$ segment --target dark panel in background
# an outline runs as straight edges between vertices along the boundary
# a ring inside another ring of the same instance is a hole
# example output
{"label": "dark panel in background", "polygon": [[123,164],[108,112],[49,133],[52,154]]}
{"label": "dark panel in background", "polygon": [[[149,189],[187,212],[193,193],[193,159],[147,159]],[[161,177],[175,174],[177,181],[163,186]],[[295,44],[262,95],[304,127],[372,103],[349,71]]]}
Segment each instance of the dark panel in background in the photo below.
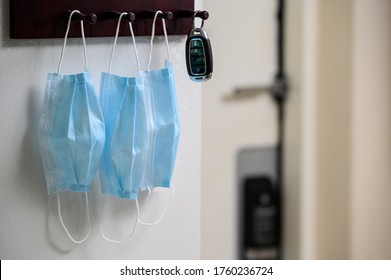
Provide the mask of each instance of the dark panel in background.
{"label": "dark panel in background", "polygon": [[281,259],[281,250],[280,242],[281,236],[281,230],[280,223],[281,217],[280,192],[276,178],[276,148],[268,148],[248,149],[240,151],[238,158],[238,177],[239,217],[239,259]]}

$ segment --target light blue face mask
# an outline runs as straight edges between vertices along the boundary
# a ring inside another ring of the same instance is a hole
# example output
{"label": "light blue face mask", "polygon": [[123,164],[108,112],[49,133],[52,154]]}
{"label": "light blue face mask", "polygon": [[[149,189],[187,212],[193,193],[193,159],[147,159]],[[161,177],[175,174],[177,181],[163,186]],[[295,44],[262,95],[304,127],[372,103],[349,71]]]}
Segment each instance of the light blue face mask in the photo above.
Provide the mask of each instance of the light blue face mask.
{"label": "light blue face mask", "polygon": [[[180,134],[179,115],[177,101],[175,80],[172,66],[169,57],[170,54],[167,33],[164,19],[162,19],[163,28],[167,50],[167,57],[164,68],[154,70],[150,70],[151,63],[156,20],[158,15],[162,11],[157,11],[154,18],[153,22],[148,69],[147,71],[142,71],[141,74],[144,79],[149,129],[149,153],[143,180],[141,186],[142,190],[159,187],[170,188],[174,169]],[[168,205],[167,203],[162,215],[157,222],[148,223],[138,220],[144,224],[155,224],[159,222],[163,216]],[[170,202],[173,196],[173,188],[171,188],[171,195]]]}
{"label": "light blue face mask", "polygon": [[83,25],[81,20],[81,29],[83,41],[85,62],[85,71],[79,74],[65,75],[60,74],[61,66],[64,55],[72,15],[80,11],[73,11],[70,15],[57,73],[49,73],[48,75],[44,100],[44,104],[39,127],[39,139],[48,193],[57,195],[60,221],[71,240],[76,243],[81,243],[87,239],[88,235],[80,241],[73,239],[63,222],[61,214],[60,200],[58,192],[67,191],[84,192],[86,201],[88,223],[89,223],[88,202],[87,194],[90,190],[92,182],[97,171],[105,140],[105,132],[103,118],[96,93],[88,70],[86,48]]}
{"label": "light blue face mask", "polygon": [[[135,200],[137,212],[137,218],[131,231],[125,240],[114,240],[107,237],[104,233],[102,227],[102,216],[100,226],[102,235],[106,240],[117,243],[125,242],[134,234],[137,224],[139,211],[137,197],[139,189],[145,168],[148,151],[148,134],[143,81],[141,77],[122,77],[112,74],[111,75],[112,63],[122,17],[128,13],[122,13],[119,17],[109,65],[109,73],[102,73],[100,92],[100,100],[104,117],[106,130],[106,141],[100,171],[99,173],[102,187],[102,191],[106,194],[121,198]],[[132,26],[129,22],[129,26],[132,36],[134,49],[138,66],[140,71],[140,66]],[[106,203],[106,196],[104,203]]]}
{"label": "light blue face mask", "polygon": [[[117,31],[112,50],[109,69],[109,73],[102,73],[100,92],[100,101],[105,122],[106,132],[106,142],[102,158],[102,162],[99,174],[100,174],[102,189],[104,193],[127,199],[136,199],[145,167],[148,150],[148,145],[147,124],[145,106],[143,81],[141,77],[122,77],[111,74],[112,62],[122,16],[127,14],[123,13],[118,20]],[[136,47],[134,44],[138,65],[139,65]],[[130,22],[130,29],[133,36],[133,31]]]}

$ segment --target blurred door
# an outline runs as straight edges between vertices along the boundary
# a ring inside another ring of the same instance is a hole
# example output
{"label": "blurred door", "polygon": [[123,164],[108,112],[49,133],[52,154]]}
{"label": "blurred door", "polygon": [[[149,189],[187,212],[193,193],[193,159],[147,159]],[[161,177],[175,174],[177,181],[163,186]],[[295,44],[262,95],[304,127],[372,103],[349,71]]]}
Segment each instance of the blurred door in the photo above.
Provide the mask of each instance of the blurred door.
{"label": "blurred door", "polygon": [[[205,259],[233,259],[238,258],[238,191],[236,173],[236,161],[238,152],[243,148],[265,146],[272,146],[276,144],[276,114],[275,105],[268,94],[258,95],[258,87],[271,84],[276,70],[275,29],[275,20],[277,1],[273,0],[245,0],[241,1],[204,1],[203,9],[210,11],[210,17],[204,24],[212,44],[214,57],[214,73],[212,79],[203,85],[202,108],[202,248],[201,256]],[[255,88],[248,92],[247,98],[235,99],[231,98],[237,88]]]}

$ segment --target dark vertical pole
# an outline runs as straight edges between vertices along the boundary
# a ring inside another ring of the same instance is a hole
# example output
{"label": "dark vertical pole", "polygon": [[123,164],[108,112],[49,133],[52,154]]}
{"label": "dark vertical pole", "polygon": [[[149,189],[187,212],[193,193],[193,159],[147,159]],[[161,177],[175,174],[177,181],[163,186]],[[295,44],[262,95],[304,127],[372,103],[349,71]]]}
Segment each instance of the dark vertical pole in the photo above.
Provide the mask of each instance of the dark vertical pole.
{"label": "dark vertical pole", "polygon": [[280,76],[284,76],[284,24],[284,0],[278,0],[277,21],[277,66],[278,64],[277,75]]}
{"label": "dark vertical pole", "polygon": [[277,17],[277,71],[275,77],[272,93],[277,107],[278,135],[277,141],[277,154],[276,165],[277,185],[278,207],[279,216],[278,217],[278,246],[279,248],[278,259],[282,259],[282,234],[283,230],[282,223],[282,213],[284,181],[283,171],[284,139],[284,104],[286,99],[288,87],[287,77],[286,76],[284,66],[284,4],[284,0],[278,0]]}
{"label": "dark vertical pole", "polygon": [[278,259],[282,259],[282,238],[283,228],[282,224],[283,218],[283,204],[284,182],[284,178],[283,174],[284,170],[283,168],[284,154],[284,113],[285,115],[284,108],[284,102],[281,100],[277,101],[278,127],[278,134],[277,153],[276,168],[278,192],[277,191],[278,200],[277,198],[278,203],[277,208],[278,206],[278,234],[279,232],[278,240],[279,248]]}
{"label": "dark vertical pole", "polygon": [[[279,248],[278,259],[282,259],[282,217],[282,210],[283,186],[284,188],[283,179],[283,155],[284,149],[283,145],[284,135],[284,113],[285,88],[283,88],[283,92],[280,97],[277,101],[278,119],[278,133],[277,156],[277,171],[279,190],[278,194],[279,196],[279,203],[278,207],[279,211],[279,219],[278,223],[279,231],[279,235],[278,239],[279,243]],[[284,62],[284,0],[279,0],[279,5],[277,19],[277,26],[278,30],[277,32],[278,40],[277,45],[278,54],[277,58],[278,66],[276,77],[277,81],[279,80],[285,81]]]}

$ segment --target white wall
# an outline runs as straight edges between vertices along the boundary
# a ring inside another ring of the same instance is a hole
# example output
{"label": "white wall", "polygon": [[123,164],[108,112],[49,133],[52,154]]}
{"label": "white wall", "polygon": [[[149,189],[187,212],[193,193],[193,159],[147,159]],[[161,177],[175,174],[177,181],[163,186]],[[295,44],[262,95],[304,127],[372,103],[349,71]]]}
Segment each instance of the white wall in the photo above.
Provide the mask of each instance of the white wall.
{"label": "white wall", "polygon": [[318,258],[344,259],[349,258],[349,225],[350,181],[350,166],[351,124],[350,115],[352,96],[351,66],[352,62],[352,34],[353,28],[352,23],[353,19],[352,14],[353,1],[348,0],[344,1],[333,0],[319,2],[318,55],[317,67],[318,79],[316,87],[317,101],[317,110],[315,118],[317,124],[316,133],[317,158],[315,163],[317,168],[316,187],[316,199],[317,203],[314,210],[317,214],[316,225],[318,238],[317,243]]}
{"label": "white wall", "polygon": [[[90,197],[92,232],[88,240],[83,245],[75,246],[69,241],[58,220],[55,196],[47,196],[37,141],[37,126],[42,106],[47,72],[54,72],[57,66],[61,49],[62,39],[49,40],[10,40],[8,18],[9,1],[2,1],[0,8],[0,129],[2,133],[0,151],[0,259],[196,259],[200,257],[200,178],[201,86],[191,82],[186,73],[184,58],[185,36],[170,37],[171,54],[176,76],[181,124],[181,139],[173,182],[175,186],[175,198],[161,223],[155,227],[139,226],[135,235],[127,244],[117,245],[106,242],[99,234],[99,218],[102,208],[102,196],[98,182],[94,183]],[[100,73],[107,70],[112,38],[86,38],[91,72],[98,91]],[[115,200],[116,207],[108,208],[105,223],[108,234],[115,238],[123,237],[131,225],[133,209],[127,202]],[[83,202],[79,196],[63,194],[62,206],[65,220],[74,236],[83,235],[83,210],[79,205]],[[129,57],[129,40],[120,38],[117,48],[117,58],[112,71],[121,74],[135,73],[136,65],[133,56]],[[70,39],[63,66],[64,72],[77,72],[81,70],[83,58],[80,39]],[[146,66],[149,46],[147,38],[137,38],[142,65]],[[155,196],[153,210],[148,215],[157,215],[164,205],[168,193],[161,192]],[[155,59],[163,61],[165,52],[164,45],[161,37],[156,44]],[[127,62],[121,64],[119,57]],[[198,8],[202,1],[197,1]]]}
{"label": "white wall", "polygon": [[354,10],[353,59],[352,76],[353,82],[352,137],[351,157],[352,163],[351,185],[352,199],[350,210],[352,214],[350,252],[352,259],[391,259],[391,253],[391,206],[390,202],[391,194],[391,68],[391,1],[385,0],[370,1],[356,0]]}
{"label": "white wall", "polygon": [[303,129],[302,159],[300,207],[301,207],[300,248],[300,257],[310,259],[390,259],[390,219],[391,207],[389,202],[391,179],[390,175],[391,161],[390,121],[391,109],[390,100],[391,54],[390,27],[391,13],[390,2],[386,0],[371,1],[351,0],[342,1],[332,0],[304,0],[303,33],[297,54],[304,54],[298,90],[303,92],[303,99],[301,109]]}
{"label": "white wall", "polygon": [[[285,237],[286,258],[314,259],[314,245],[316,237],[316,229],[314,225],[316,220],[315,208],[317,204],[315,184],[317,176],[316,163],[316,138],[317,124],[316,120],[317,102],[316,88],[318,81],[317,65],[318,59],[318,25],[319,8],[318,1],[311,0],[289,2],[287,6],[287,66],[292,85],[291,90],[291,98],[296,101],[289,106],[290,116],[287,127],[287,138],[292,139],[290,143],[295,143],[286,152],[287,161],[285,167],[287,172],[286,177],[294,182],[291,192],[296,193],[296,200],[291,201],[290,211],[286,215],[285,226],[294,233]],[[296,219],[290,219],[292,212],[296,214]]]}

